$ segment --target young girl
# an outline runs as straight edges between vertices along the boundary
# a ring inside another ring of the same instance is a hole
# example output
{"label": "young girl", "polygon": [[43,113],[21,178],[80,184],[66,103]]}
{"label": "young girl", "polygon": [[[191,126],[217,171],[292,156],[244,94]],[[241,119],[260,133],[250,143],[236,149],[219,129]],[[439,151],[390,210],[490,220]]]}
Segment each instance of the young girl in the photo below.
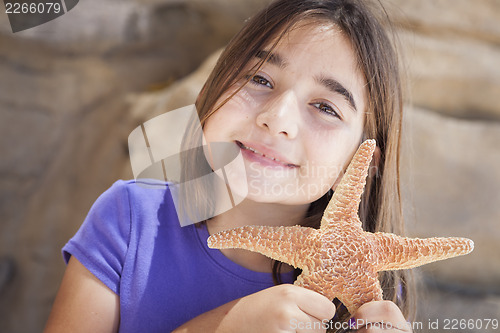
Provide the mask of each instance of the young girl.
{"label": "young girl", "polygon": [[[46,332],[242,332],[280,332],[325,331],[325,321],[335,316],[340,318],[345,310],[319,294],[291,284],[299,272],[252,252],[241,250],[210,250],[205,242],[209,235],[225,229],[246,225],[303,225],[318,227],[323,211],[352,156],[363,139],[374,138],[378,145],[374,160],[377,172],[370,173],[360,207],[360,216],[367,231],[402,232],[398,171],[402,104],[397,58],[380,22],[363,0],[278,0],[251,19],[227,46],[199,96],[196,105],[206,143],[225,142],[237,148],[243,158],[245,168],[229,170],[227,177],[235,192],[246,188],[245,199],[233,208],[196,225],[180,227],[168,185],[151,182],[148,187],[137,186],[138,181],[118,181],[96,201],[79,232],[62,250],[68,266],[46,328]],[[391,323],[400,330],[408,317],[411,295],[406,272],[385,272],[380,275],[386,301],[366,303],[352,316],[359,322]],[[205,206],[217,212],[219,195],[199,188],[188,198],[190,205]],[[211,163],[210,152],[187,156],[185,179],[190,179],[190,166]],[[186,139],[201,142],[201,134]]]}

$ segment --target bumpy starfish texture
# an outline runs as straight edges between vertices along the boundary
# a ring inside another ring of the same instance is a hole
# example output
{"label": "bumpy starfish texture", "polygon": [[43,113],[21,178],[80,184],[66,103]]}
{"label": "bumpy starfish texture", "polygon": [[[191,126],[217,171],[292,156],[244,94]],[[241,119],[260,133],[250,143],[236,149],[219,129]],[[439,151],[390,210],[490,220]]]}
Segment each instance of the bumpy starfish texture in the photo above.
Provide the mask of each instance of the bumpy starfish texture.
{"label": "bumpy starfish texture", "polygon": [[363,303],[383,299],[382,291],[378,278],[378,271],[408,269],[436,261],[470,253],[474,245],[470,239],[456,237],[419,239],[402,237],[394,234],[378,232],[374,233],[364,231],[358,215],[358,210],[372,156],[376,145],[374,140],[367,140],[360,146],[327,207],[322,218],[320,230],[298,226],[285,227],[247,226],[220,232],[211,236],[208,240],[208,247],[218,249],[237,248],[250,250],[303,269],[294,284],[313,290],[332,300],[338,298],[352,315]]}

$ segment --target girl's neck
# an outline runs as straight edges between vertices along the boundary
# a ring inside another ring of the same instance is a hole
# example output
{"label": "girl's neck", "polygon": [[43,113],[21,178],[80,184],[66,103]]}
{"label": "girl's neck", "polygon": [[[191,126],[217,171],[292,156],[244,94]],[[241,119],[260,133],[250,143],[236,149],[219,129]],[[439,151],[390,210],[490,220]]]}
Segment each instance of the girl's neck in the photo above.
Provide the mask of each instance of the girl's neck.
{"label": "girl's neck", "polygon": [[213,217],[208,223],[210,226],[210,232],[216,233],[223,230],[250,225],[281,226],[289,226],[301,224],[310,204],[297,206],[266,203],[259,203],[249,200],[243,200],[241,203],[220,215]]}

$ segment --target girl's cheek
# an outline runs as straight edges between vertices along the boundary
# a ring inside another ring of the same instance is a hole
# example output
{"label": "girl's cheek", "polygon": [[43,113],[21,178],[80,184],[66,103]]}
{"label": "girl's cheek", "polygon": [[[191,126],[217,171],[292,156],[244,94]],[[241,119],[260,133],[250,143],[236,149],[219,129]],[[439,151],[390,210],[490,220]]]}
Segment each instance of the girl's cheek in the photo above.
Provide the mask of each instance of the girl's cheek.
{"label": "girl's cheek", "polygon": [[239,104],[239,106],[244,107],[251,108],[253,109],[258,107],[259,103],[259,96],[256,96],[243,87],[233,98],[235,99],[235,103]]}

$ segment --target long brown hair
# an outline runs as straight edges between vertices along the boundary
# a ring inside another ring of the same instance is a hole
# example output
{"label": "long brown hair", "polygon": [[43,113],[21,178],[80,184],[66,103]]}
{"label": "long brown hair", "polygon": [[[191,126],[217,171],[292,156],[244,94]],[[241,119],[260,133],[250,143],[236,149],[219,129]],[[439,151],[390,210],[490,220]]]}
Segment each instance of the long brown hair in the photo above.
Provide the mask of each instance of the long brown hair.
{"label": "long brown hair", "polygon": [[[390,232],[403,234],[403,226],[399,178],[399,158],[403,101],[398,59],[393,42],[388,36],[381,22],[387,22],[388,18],[381,4],[376,5],[363,0],[277,0],[251,18],[238,34],[228,44],[206,82],[196,102],[199,119],[202,126],[210,116],[228,100],[220,101],[221,96],[246,75],[243,71],[251,59],[266,46],[271,45],[271,51],[285,34],[299,22],[322,23],[326,22],[339,27],[350,42],[358,58],[356,63],[366,79],[367,106],[365,111],[364,139],[375,138],[380,151],[380,157],[376,170],[369,176],[360,206],[360,218],[363,222],[365,230],[373,232]],[[400,306],[405,316],[409,316],[413,294],[409,273],[405,271],[381,272],[380,278],[385,298],[393,301]],[[324,210],[332,193],[328,193],[311,204],[304,225],[318,228]],[[191,190],[190,202],[209,207],[214,203],[206,202],[212,197],[201,190],[195,191]],[[185,158],[190,161],[186,166],[185,179],[192,179],[194,175],[189,175],[189,165],[205,163],[203,156],[192,151],[192,155]],[[201,140],[201,135],[191,133],[186,136],[186,140]],[[262,59],[257,66],[256,71],[267,59]]]}

